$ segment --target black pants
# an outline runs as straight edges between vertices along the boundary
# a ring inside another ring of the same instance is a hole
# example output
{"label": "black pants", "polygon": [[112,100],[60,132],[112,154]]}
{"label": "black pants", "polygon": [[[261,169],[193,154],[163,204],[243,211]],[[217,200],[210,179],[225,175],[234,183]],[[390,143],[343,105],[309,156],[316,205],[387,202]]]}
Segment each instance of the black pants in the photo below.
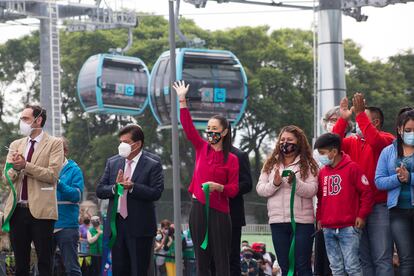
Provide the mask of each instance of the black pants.
{"label": "black pants", "polygon": [[400,261],[399,272],[401,276],[410,276],[414,275],[414,209],[403,209],[395,207],[390,210],[390,222],[391,230],[394,242],[395,242],[398,255]]}
{"label": "black pants", "polygon": [[324,236],[322,231],[318,231],[315,236],[315,240],[314,265],[314,275],[323,276],[327,276],[332,275],[332,273],[329,266],[329,261],[327,256],[326,249],[324,241]]}
{"label": "black pants", "polygon": [[230,256],[230,272],[231,276],[239,276],[241,275],[240,256],[240,251],[242,226],[233,226],[232,229],[231,249]]}
{"label": "black pants", "polygon": [[29,208],[21,207],[17,206],[10,221],[10,240],[15,256],[16,272],[16,276],[29,276],[30,264],[31,242],[33,241],[35,246],[38,262],[38,268],[40,276],[52,276],[53,252],[53,238],[54,220],[40,219],[34,218],[31,214]]}
{"label": "black pants", "polygon": [[89,276],[97,276],[101,275],[102,261],[102,256],[91,256],[91,263],[89,272]]}
{"label": "black pants", "polygon": [[117,213],[117,237],[114,245],[112,249],[112,268],[114,276],[144,276],[148,275],[148,271],[151,259],[151,255],[153,242],[153,237],[133,237],[131,234],[131,229],[129,229],[125,220]]}
{"label": "black pants", "polygon": [[217,276],[230,276],[230,269],[229,260],[231,245],[231,224],[230,215],[227,213],[223,213],[210,208],[209,213],[209,221],[208,225],[209,233],[209,242],[205,251],[200,247],[204,240],[207,222],[204,211],[204,206],[197,200],[193,199],[189,220],[189,224],[195,252],[197,272],[197,276],[210,276],[211,274],[210,265],[213,260]]}

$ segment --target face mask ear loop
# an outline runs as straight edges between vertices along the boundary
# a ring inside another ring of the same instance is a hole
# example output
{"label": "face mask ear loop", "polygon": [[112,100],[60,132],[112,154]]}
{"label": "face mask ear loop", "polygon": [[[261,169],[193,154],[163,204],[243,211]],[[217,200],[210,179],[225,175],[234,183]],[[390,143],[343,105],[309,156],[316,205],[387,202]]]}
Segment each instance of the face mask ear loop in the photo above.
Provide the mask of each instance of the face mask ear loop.
{"label": "face mask ear loop", "polygon": [[39,129],[43,129],[41,127],[39,128],[32,128],[33,123],[42,115],[43,111],[43,109],[41,109],[41,111],[38,116],[36,116],[32,123],[31,122],[30,126],[32,130]]}

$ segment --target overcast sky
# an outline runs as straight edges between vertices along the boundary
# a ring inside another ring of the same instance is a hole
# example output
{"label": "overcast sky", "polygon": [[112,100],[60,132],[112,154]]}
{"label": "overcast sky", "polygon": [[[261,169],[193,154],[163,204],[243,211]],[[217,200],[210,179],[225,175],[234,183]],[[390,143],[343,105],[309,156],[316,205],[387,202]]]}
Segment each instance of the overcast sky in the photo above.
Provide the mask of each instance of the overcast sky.
{"label": "overcast sky", "polygon": [[[343,15],[343,38],[351,38],[362,47],[362,54],[365,58],[370,60],[378,58],[383,59],[407,49],[414,48],[414,1],[413,3],[392,5],[382,8],[364,8],[362,12],[368,16],[368,20],[364,22],[357,22],[352,18]],[[311,29],[314,15],[312,11],[295,10],[284,8],[228,3],[218,4],[212,1],[203,9],[198,9],[187,3],[182,2],[181,15],[193,19],[200,27],[211,30],[224,29],[240,26],[247,26],[269,25],[271,29],[292,28]],[[128,7],[138,11],[163,15],[167,18],[168,0],[107,0],[106,2],[114,8]],[[23,35],[37,28],[36,26],[22,26],[15,23],[0,24],[0,42]],[[312,5],[312,1],[303,1],[299,3],[295,0],[290,0],[285,3],[292,3],[306,5]],[[32,24],[37,21],[20,20],[20,22]],[[82,3],[86,3],[91,0],[82,0]]]}

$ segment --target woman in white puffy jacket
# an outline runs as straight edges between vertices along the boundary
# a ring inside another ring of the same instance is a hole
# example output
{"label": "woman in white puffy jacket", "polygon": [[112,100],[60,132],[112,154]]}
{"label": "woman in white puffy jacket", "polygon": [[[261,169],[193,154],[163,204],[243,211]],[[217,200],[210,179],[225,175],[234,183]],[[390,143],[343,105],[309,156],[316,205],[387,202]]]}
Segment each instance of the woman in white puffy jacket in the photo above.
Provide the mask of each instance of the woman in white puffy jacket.
{"label": "woman in white puffy jacket", "polygon": [[312,198],[316,195],[318,187],[318,166],[312,155],[312,150],[303,131],[296,126],[291,125],[285,127],[281,130],[274,151],[266,161],[263,167],[256,189],[259,195],[267,198],[267,206],[269,219],[269,223],[271,227],[273,243],[283,276],[288,275],[289,265],[289,251],[292,240],[292,231],[290,208],[293,179],[292,175],[282,177],[283,171],[288,170],[292,171],[296,177],[296,190],[294,196],[294,217],[296,224],[295,247],[295,267],[296,275],[303,276],[312,276],[311,260],[314,228],[314,211],[312,202]]}

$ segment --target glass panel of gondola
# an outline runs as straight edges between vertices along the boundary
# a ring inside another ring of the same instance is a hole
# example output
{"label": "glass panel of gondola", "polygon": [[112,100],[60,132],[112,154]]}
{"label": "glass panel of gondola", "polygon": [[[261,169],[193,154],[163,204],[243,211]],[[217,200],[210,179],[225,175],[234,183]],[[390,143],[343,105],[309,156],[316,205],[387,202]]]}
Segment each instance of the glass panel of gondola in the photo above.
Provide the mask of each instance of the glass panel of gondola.
{"label": "glass panel of gondola", "polygon": [[189,52],[184,54],[183,71],[183,79],[189,83],[191,88],[188,95],[189,101],[189,105],[194,121],[205,121],[214,114],[219,114],[224,116],[233,122],[237,119],[241,111],[245,95],[244,88],[244,81],[240,66],[232,56],[228,55]]}
{"label": "glass panel of gondola", "polygon": [[78,95],[81,102],[86,110],[86,111],[92,109],[97,109],[97,97],[96,93],[97,79],[96,77],[99,60],[99,56],[91,56],[85,63],[82,68],[78,78],[77,89],[78,87]]}
{"label": "glass panel of gondola", "polygon": [[110,108],[140,111],[142,109],[147,97],[147,89],[148,81],[147,72],[144,66],[136,60],[131,60],[111,58],[105,58],[103,62],[102,75],[102,99],[104,108]]}

